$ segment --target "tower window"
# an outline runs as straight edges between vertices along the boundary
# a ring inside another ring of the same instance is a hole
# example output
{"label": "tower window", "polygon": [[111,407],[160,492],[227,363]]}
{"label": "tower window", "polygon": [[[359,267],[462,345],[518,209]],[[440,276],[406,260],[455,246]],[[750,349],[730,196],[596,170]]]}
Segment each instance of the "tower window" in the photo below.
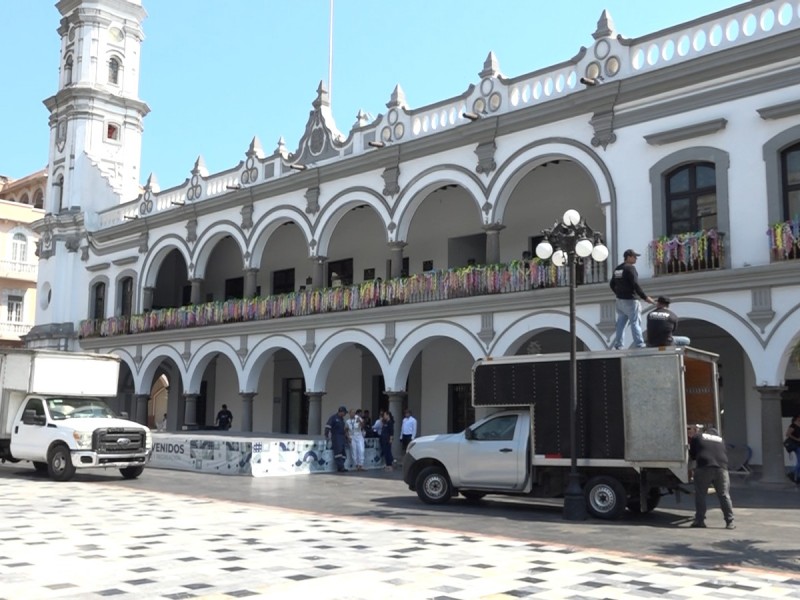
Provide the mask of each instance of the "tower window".
{"label": "tower window", "polygon": [[40,189],[35,192],[34,198],[34,208],[41,209],[43,208],[44,195],[42,190]]}
{"label": "tower window", "polygon": [[119,129],[117,125],[113,124],[107,124],[107,139],[112,140],[119,141]]}
{"label": "tower window", "polygon": [[119,82],[119,78],[120,64],[119,60],[115,58],[111,58],[108,63],[108,79],[109,83],[117,85]]}
{"label": "tower window", "polygon": [[73,59],[71,55],[66,58],[64,71],[64,84],[68,85],[72,84]]}

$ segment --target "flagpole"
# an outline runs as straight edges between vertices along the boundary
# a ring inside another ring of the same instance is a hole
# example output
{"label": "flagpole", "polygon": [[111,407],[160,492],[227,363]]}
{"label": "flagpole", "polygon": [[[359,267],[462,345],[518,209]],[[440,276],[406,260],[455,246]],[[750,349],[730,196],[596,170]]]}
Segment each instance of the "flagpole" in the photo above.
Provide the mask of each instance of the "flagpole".
{"label": "flagpole", "polygon": [[329,44],[328,79],[328,93],[329,101],[331,101],[332,95],[332,69],[333,47],[333,20],[334,0],[330,0],[329,19]]}

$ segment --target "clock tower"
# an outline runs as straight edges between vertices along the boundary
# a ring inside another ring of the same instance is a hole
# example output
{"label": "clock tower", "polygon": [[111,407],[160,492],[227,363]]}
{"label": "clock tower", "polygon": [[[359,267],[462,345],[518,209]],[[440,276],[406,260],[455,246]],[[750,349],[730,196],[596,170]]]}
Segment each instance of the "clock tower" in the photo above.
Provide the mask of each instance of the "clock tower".
{"label": "clock tower", "polygon": [[80,256],[99,212],[135,199],[140,193],[140,167],[143,120],[150,108],[139,98],[140,49],[143,39],[142,22],[147,15],[140,0],[61,0],[55,5],[62,16],[58,30],[61,40],[60,62],[57,93],[43,101],[49,112],[50,137],[47,192],[44,200],[45,217],[36,227],[40,235],[36,325],[26,338],[28,346],[73,349],[76,324],[86,317],[88,302]]}

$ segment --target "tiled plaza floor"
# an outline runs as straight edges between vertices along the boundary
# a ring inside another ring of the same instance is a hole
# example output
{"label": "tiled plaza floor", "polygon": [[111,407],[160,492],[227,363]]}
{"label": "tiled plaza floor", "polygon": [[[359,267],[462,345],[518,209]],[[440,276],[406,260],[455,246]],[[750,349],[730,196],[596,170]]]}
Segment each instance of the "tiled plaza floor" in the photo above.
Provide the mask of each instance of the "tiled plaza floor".
{"label": "tiled plaza floor", "polygon": [[123,599],[166,598],[370,599],[629,598],[800,598],[800,575],[752,570],[703,570],[675,561],[590,550],[509,538],[476,535],[437,529],[400,526],[388,520],[342,517],[143,491],[95,482],[56,483],[36,477],[5,478],[0,489],[0,600],[119,598]]}

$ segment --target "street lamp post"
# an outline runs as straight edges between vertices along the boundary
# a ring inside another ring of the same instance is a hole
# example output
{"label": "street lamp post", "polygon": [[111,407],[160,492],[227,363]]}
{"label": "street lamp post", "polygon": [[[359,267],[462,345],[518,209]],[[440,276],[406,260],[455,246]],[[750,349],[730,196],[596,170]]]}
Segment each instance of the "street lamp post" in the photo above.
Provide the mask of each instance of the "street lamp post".
{"label": "street lamp post", "polygon": [[570,369],[570,408],[569,412],[570,440],[570,470],[565,495],[563,518],[567,520],[583,520],[588,518],[577,466],[576,414],[577,410],[576,303],[575,299],[576,281],[576,255],[582,258],[590,257],[597,262],[604,262],[608,256],[608,249],[603,243],[601,234],[592,230],[575,209],[569,209],[564,213],[561,222],[556,222],[553,227],[542,231],[544,240],[536,246],[536,255],[543,260],[550,259],[557,268],[567,264],[569,277]]}

